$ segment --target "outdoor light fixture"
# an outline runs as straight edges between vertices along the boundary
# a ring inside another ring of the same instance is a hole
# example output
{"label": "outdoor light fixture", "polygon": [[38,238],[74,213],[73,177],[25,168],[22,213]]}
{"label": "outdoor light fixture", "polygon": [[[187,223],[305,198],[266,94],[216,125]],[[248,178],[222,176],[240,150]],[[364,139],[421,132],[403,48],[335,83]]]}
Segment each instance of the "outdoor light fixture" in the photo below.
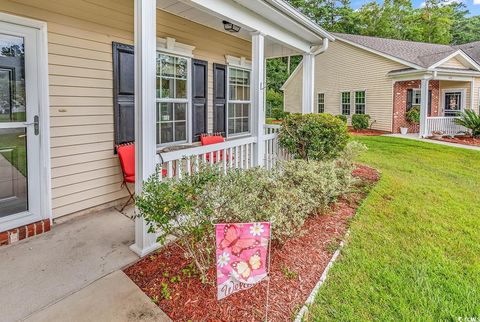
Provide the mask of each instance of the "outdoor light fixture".
{"label": "outdoor light fixture", "polygon": [[226,31],[231,32],[239,32],[241,28],[241,27],[230,22],[224,20],[223,22],[224,28]]}

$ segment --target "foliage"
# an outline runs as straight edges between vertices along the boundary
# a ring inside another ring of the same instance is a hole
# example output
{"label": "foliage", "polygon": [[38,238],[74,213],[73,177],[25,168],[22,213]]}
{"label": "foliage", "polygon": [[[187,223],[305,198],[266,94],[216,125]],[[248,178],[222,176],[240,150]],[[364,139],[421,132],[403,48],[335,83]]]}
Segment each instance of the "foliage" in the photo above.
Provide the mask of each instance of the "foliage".
{"label": "foliage", "polygon": [[180,180],[173,178],[160,180],[156,174],[144,182],[142,194],[136,197],[136,206],[138,210],[138,215],[144,218],[149,228],[149,232],[158,232],[158,242],[164,244],[169,236],[176,239],[178,244],[184,251],[187,257],[193,259],[200,274],[204,277],[211,263],[211,256],[213,252],[212,227],[211,223],[214,222],[213,211],[202,195],[220,176],[220,171],[215,167],[202,165],[200,171],[190,176],[185,176]]}
{"label": "foliage", "polygon": [[414,106],[416,107],[413,107],[406,112],[406,119],[410,124],[414,124],[415,125],[420,123],[420,109],[418,106]]}
{"label": "foliage", "polygon": [[455,120],[456,123],[465,127],[470,130],[471,135],[474,137],[480,137],[480,115],[475,112],[476,111],[470,110],[465,110],[460,117],[460,118]]}
{"label": "foliage", "polygon": [[[136,202],[140,217],[144,218],[151,232],[159,233],[158,241],[164,243],[168,237],[173,237],[177,245],[183,249],[186,257],[192,260],[204,283],[212,281],[207,281],[207,271],[215,259],[214,223],[227,222],[249,222],[268,221],[272,222],[272,238],[281,243],[296,235],[308,216],[317,214],[323,211],[342,194],[349,192],[354,182],[352,175],[353,159],[364,149],[356,143],[349,143],[344,150],[338,153],[338,159],[320,162],[300,160],[286,161],[279,163],[277,167],[270,171],[264,168],[238,169],[229,170],[224,175],[217,165],[205,164],[201,166],[201,171],[190,176],[160,181],[158,176],[153,176],[145,182],[142,194],[137,197]],[[168,289],[162,289],[162,295],[169,299]]]}
{"label": "foliage", "polygon": [[411,0],[390,0],[379,2],[371,0],[356,10],[353,10],[349,0],[289,0],[294,6],[320,25],[330,31],[396,39],[445,44],[460,44],[480,40],[480,19],[476,17],[470,17],[465,5],[461,1],[439,0],[425,0],[420,8],[414,8]]}
{"label": "foliage", "polygon": [[268,89],[266,93],[266,100],[267,106],[269,113],[268,112],[266,116],[275,117],[273,114],[275,110],[278,110],[283,111],[283,94],[274,90],[275,89]]}
{"label": "foliage", "polygon": [[285,112],[280,108],[276,108],[272,110],[272,114],[271,116],[276,120],[283,120],[288,114]]}
{"label": "foliage", "polygon": [[479,152],[435,144],[380,136],[354,138],[368,146],[368,150],[356,160],[380,170],[382,177],[364,201],[350,225],[350,234],[347,245],[342,251],[342,259],[336,262],[309,311],[309,316],[305,321],[440,321],[455,320],[459,317],[480,316],[480,280],[480,229],[478,181],[480,182]]}
{"label": "foliage", "polygon": [[370,127],[369,126],[370,116],[367,114],[356,114],[352,115],[352,125],[353,129],[358,130],[366,129]]}
{"label": "foliage", "polygon": [[282,124],[279,134],[279,144],[283,147],[296,158],[307,160],[330,160],[336,157],[346,146],[348,139],[347,125],[337,118],[329,114],[289,114]]}
{"label": "foliage", "polygon": [[348,120],[347,116],[342,114],[334,116],[341,120],[344,124],[347,124]]}

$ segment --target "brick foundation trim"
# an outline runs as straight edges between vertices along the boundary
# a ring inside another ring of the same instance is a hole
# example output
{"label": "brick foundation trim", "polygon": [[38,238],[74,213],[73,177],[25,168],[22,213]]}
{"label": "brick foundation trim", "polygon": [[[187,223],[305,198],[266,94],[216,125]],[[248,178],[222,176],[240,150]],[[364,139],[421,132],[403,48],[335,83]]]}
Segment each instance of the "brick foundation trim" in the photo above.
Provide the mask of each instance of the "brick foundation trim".
{"label": "brick foundation trim", "polygon": [[6,231],[0,233],[0,246],[8,245],[24,239],[28,238],[50,231],[51,227],[49,218],[44,220],[40,221],[23,226]]}

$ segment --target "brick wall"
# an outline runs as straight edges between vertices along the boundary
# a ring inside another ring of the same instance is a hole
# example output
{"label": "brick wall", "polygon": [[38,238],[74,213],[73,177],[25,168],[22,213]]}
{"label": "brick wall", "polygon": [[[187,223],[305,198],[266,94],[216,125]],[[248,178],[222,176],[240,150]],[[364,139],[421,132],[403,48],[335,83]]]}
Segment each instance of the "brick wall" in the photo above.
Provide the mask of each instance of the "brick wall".
{"label": "brick wall", "polygon": [[2,232],[0,232],[0,246],[7,245],[11,244],[17,241],[37,235],[41,234],[50,230],[51,226],[49,218],[44,220],[36,222],[28,225],[22,226],[17,228]]}
{"label": "brick wall", "polygon": [[[408,89],[420,89],[420,80],[415,80],[413,81],[403,81],[394,83],[393,116],[393,127],[392,129],[393,133],[400,133],[400,127],[408,127],[410,133],[415,133],[419,131],[419,125],[409,125],[405,118],[406,113],[407,93]],[[432,92],[431,116],[438,116],[439,110],[439,80],[429,81],[429,88]]]}

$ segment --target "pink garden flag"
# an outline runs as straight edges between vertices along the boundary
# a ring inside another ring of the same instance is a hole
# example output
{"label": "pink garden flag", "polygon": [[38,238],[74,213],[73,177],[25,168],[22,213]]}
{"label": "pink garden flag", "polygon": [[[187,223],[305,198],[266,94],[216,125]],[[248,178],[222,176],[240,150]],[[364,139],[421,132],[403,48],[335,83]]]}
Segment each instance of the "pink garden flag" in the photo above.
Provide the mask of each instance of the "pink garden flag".
{"label": "pink garden flag", "polygon": [[267,276],[267,268],[268,246],[270,238],[270,223],[266,222],[259,223],[221,224],[216,224],[216,249],[217,271],[217,294],[218,300],[222,299],[238,291],[250,288]]}

